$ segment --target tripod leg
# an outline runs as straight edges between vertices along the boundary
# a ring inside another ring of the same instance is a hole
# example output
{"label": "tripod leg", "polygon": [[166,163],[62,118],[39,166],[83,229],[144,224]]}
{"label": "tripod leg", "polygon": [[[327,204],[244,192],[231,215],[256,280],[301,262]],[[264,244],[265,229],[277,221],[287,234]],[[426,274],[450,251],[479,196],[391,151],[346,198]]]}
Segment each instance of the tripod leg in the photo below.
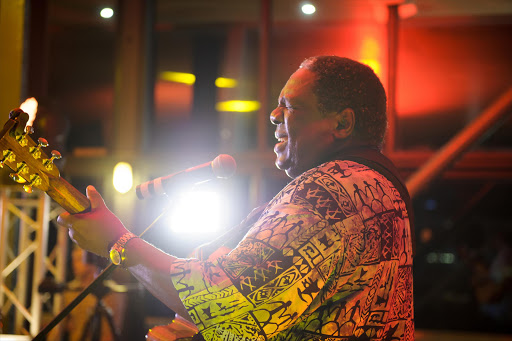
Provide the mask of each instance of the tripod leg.
{"label": "tripod leg", "polygon": [[94,310],[85,325],[80,338],[80,341],[87,341],[89,335],[90,337],[89,341],[99,341],[101,334],[101,316],[102,314],[101,299],[97,298],[97,303]]}
{"label": "tripod leg", "polygon": [[91,341],[100,341],[101,336],[102,322],[102,315],[103,314],[99,313],[94,317],[95,320],[94,325],[92,329],[92,334]]}
{"label": "tripod leg", "polygon": [[120,333],[118,329],[117,329],[115,325],[112,311],[102,302],[101,304],[103,313],[105,316],[108,323],[109,328],[115,341],[121,341],[120,337]]}
{"label": "tripod leg", "polygon": [[86,341],[89,333],[91,331],[94,324],[95,313],[93,313],[89,318],[85,325],[84,325],[82,333],[80,339],[80,341]]}

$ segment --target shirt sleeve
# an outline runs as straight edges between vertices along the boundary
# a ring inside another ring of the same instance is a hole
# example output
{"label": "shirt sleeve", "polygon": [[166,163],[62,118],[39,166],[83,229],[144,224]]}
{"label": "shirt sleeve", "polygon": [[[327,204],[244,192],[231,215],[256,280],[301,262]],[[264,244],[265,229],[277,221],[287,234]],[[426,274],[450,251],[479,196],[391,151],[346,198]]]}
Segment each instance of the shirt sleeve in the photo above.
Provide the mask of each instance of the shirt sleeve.
{"label": "shirt sleeve", "polygon": [[171,279],[190,315],[206,340],[247,340],[261,336],[268,338],[293,325],[319,295],[333,271],[340,256],[341,248],[341,237],[338,227],[331,225],[315,211],[296,204],[282,203],[271,206],[257,222],[235,249],[228,254],[219,258],[202,261],[195,259],[178,259],[171,267]]}

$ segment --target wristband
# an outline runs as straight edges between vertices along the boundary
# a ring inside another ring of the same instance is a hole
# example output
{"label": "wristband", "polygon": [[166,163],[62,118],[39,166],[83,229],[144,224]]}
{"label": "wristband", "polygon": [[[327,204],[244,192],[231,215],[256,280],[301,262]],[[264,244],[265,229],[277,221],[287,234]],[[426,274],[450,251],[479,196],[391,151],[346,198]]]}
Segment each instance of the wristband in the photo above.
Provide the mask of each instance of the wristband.
{"label": "wristband", "polygon": [[126,258],[125,255],[125,247],[128,242],[129,241],[134,238],[138,238],[138,236],[130,232],[126,232],[126,233],[122,235],[112,247],[109,252],[109,255],[111,260],[113,264],[118,265],[122,265],[122,264]]}

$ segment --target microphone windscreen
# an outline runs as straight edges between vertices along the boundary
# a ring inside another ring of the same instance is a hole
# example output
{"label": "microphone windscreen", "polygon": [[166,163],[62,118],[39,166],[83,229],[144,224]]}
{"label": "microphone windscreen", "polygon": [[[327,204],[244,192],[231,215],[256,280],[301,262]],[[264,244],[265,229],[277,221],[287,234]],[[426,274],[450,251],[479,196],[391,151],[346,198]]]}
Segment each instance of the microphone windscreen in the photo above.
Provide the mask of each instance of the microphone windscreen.
{"label": "microphone windscreen", "polygon": [[226,154],[221,154],[215,158],[212,162],[212,168],[214,175],[218,178],[222,178],[227,179],[234,175],[236,168],[236,163],[235,159],[231,156]]}

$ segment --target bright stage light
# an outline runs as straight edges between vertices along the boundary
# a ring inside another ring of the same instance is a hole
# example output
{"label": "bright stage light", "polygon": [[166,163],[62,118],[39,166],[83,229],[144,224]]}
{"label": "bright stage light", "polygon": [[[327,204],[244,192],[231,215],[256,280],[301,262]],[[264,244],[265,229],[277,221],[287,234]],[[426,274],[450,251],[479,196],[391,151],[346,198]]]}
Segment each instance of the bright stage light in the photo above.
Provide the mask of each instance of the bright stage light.
{"label": "bright stage light", "polygon": [[219,193],[212,191],[191,191],[182,194],[173,208],[169,219],[171,231],[181,235],[195,235],[216,234],[222,227],[222,219],[225,215],[226,205],[223,205],[223,201]]}
{"label": "bright stage light", "polygon": [[133,182],[133,178],[132,169],[131,165],[125,162],[120,162],[114,167],[113,182],[114,188],[119,192],[123,194],[127,192],[132,188]]}
{"label": "bright stage light", "polygon": [[314,5],[309,3],[305,3],[307,4],[303,4],[301,8],[302,12],[307,15],[311,15],[316,12],[316,9]]}
{"label": "bright stage light", "polygon": [[114,13],[113,9],[111,8],[103,8],[100,12],[100,16],[103,18],[108,19],[112,17]]}
{"label": "bright stage light", "polygon": [[260,109],[260,103],[257,101],[250,101],[234,100],[229,101],[218,102],[216,105],[216,110],[220,112],[252,112],[256,111]]}

